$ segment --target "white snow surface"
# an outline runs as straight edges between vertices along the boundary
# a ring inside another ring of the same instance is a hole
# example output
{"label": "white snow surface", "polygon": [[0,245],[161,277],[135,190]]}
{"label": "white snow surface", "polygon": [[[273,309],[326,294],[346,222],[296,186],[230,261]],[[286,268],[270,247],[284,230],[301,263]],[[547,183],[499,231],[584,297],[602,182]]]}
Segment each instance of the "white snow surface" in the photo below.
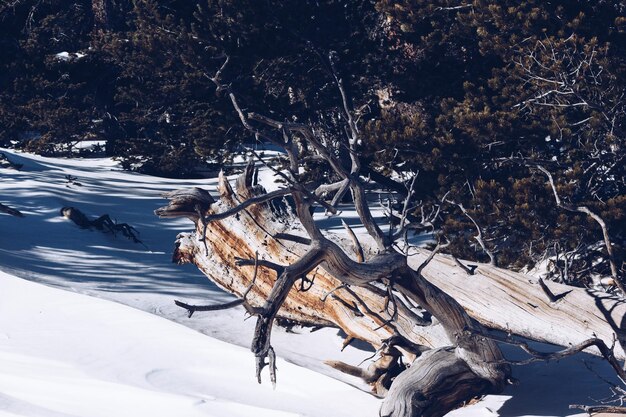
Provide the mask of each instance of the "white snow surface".
{"label": "white snow surface", "polygon": [[304,368],[278,360],[281,383],[273,390],[271,384],[258,384],[250,375],[255,366],[253,355],[246,349],[217,340],[165,319],[116,303],[48,287],[0,273],[0,410],[8,415],[41,416],[59,417],[64,416],[148,416],[281,417],[302,416],[352,416],[355,411],[364,416],[376,416],[377,401],[372,397],[341,382]]}
{"label": "white snow surface", "polygon": [[[110,416],[214,416],[218,417],[271,416],[377,416],[380,401],[364,391],[368,390],[360,381],[325,366],[323,360],[341,360],[355,365],[373,354],[366,346],[351,346],[341,353],[342,337],[336,329],[324,329],[312,333],[307,329],[274,329],[272,339],[278,357],[278,383],[274,391],[265,372],[263,384],[258,385],[254,376],[254,358],[249,348],[255,320],[246,320],[243,308],[196,314],[190,319],[172,301],[177,298],[195,304],[223,302],[232,299],[190,265],[176,266],[170,260],[176,234],[194,228],[186,219],[159,219],[151,212],[166,203],[160,194],[174,189],[196,186],[215,192],[216,179],[177,180],[152,177],[122,171],[116,162],[108,159],[55,159],[1,149],[14,162],[24,164],[20,171],[0,167],[0,201],[23,212],[24,219],[0,214],[0,416],[75,417]],[[560,416],[577,414],[567,408],[572,403],[590,404],[611,394],[608,385],[599,378],[614,380],[611,369],[599,359],[588,355],[580,355],[555,363],[537,363],[515,369],[514,374],[520,384],[448,415],[459,417],[482,416]],[[122,237],[81,229],[58,214],[63,206],[75,206],[93,219],[105,213],[136,228],[146,248]],[[506,347],[506,357],[519,358],[519,354]],[[350,224],[355,222],[354,212],[344,210]],[[260,176],[262,183],[269,180],[267,171]],[[339,221],[329,220],[330,228]],[[67,176],[77,177],[71,184]]]}
{"label": "white snow surface", "polygon": [[86,54],[79,52],[74,52],[72,53],[65,51],[55,54],[55,57],[59,60],[63,61],[67,61],[78,60],[85,57],[87,55]]}

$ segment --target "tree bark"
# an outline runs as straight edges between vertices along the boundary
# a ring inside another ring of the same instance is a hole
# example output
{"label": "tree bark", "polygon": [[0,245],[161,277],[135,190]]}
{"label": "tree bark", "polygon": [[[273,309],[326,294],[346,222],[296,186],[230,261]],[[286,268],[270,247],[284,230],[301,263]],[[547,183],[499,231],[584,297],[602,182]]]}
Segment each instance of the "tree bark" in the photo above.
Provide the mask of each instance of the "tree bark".
{"label": "tree bark", "polygon": [[[253,186],[249,166],[246,173],[239,177],[234,190],[224,175],[220,175],[217,202],[202,189],[181,190],[166,194],[171,204],[155,211],[161,217],[185,216],[196,223],[196,232],[178,235],[174,257],[174,262],[194,264],[216,284],[243,299],[239,304],[258,317],[252,349],[257,358],[257,377],[260,383],[262,369],[269,365],[272,384],[276,382],[275,355],[270,343],[272,325],[275,319],[308,325],[340,327],[351,338],[367,341],[380,352],[380,359],[361,373],[355,366],[333,362],[327,364],[367,380],[378,395],[387,395],[379,414],[386,417],[442,416],[472,398],[501,391],[510,378],[510,368],[495,342],[485,334],[487,328],[563,346],[582,343],[596,337],[611,347],[616,333],[622,341],[626,306],[608,294],[551,283],[547,292],[534,278],[485,264],[474,265],[471,276],[462,261],[418,249],[408,257],[398,253],[378,253],[373,239],[361,241],[355,236],[344,237],[328,233],[313,239],[306,237],[305,227],[299,221],[305,208],[296,200],[297,216],[282,192],[265,193],[261,186]],[[624,360],[623,345],[618,345],[608,354]],[[406,369],[400,364],[412,362],[412,366]],[[191,313],[190,306],[177,301]],[[594,346],[590,353],[600,354]]]}
{"label": "tree bark", "polygon": [[[621,341],[625,338],[626,305],[616,297],[600,291],[572,287],[552,282],[546,284],[554,294],[568,293],[555,302],[551,302],[536,278],[486,264],[478,264],[471,276],[450,256],[437,254],[421,273],[428,282],[438,287],[459,303],[471,317],[487,328],[503,331],[533,340],[564,346],[582,342],[595,335],[610,346],[616,334]],[[201,241],[204,227],[195,211],[181,204],[174,193],[167,196],[174,198],[170,206],[156,210],[159,216],[188,216],[196,223],[196,232],[177,236],[174,262],[194,264],[214,282],[227,291],[239,296],[248,288],[253,265],[250,261],[258,250],[260,260],[276,265],[290,265],[306,253],[308,248],[303,228],[285,200],[279,199],[263,204],[249,206],[236,217],[229,217],[207,224],[206,242]],[[336,326],[342,329],[348,336],[368,342],[377,348],[396,333],[418,345],[436,349],[453,344],[441,323],[432,322],[423,310],[410,308],[398,302],[398,315],[392,323],[387,292],[375,284],[363,286],[346,286],[321,265],[317,265],[306,277],[314,283],[306,292],[297,285],[292,288],[277,314],[278,318],[306,325]],[[235,191],[222,175],[218,187],[220,198],[211,205],[203,191],[200,207],[214,214],[229,210],[247,199],[259,194],[259,187],[253,187],[239,180]],[[247,297],[250,304],[262,307],[273,286],[278,273],[270,268],[261,268],[255,286]],[[327,233],[327,237],[358,259],[352,239]],[[409,265],[416,269],[429,256],[429,251],[418,249],[409,258]],[[361,237],[366,259],[374,258],[373,243]],[[617,345],[614,352],[617,359],[626,359],[623,346]],[[178,191],[179,195],[191,196],[196,192]],[[599,354],[592,348],[591,353]]]}
{"label": "tree bark", "polygon": [[[345,253],[351,242],[336,235],[332,241],[314,225],[301,193],[293,193],[298,218],[285,201],[269,200],[262,188],[252,186],[251,165],[237,181],[235,192],[222,174],[218,187],[221,199],[211,206],[206,216],[189,216],[188,196],[197,192],[185,191],[169,194],[173,199],[169,206],[156,210],[163,218],[179,214],[196,220],[197,233],[179,236],[174,261],[193,262],[221,287],[245,299],[248,311],[258,316],[252,350],[257,359],[257,377],[260,381],[262,369],[269,364],[271,380],[275,382],[274,352],[270,343],[272,325],[276,317],[304,324],[341,327],[350,337],[366,341],[382,351],[403,351],[404,362],[396,354],[376,373],[377,381],[371,381],[378,394],[390,393],[385,405],[385,415],[392,417],[440,416],[475,396],[501,391],[509,379],[510,369],[495,342],[483,336],[483,327],[472,319],[458,302],[425,279],[421,274],[429,261],[424,262],[416,271],[408,266],[406,255],[387,251],[374,254],[372,249],[361,255],[357,249],[354,260]],[[419,381],[407,376],[408,387],[393,378],[407,372],[401,363],[410,363],[423,352],[438,346],[446,346],[440,353],[415,361],[408,375],[418,374]],[[304,228],[309,235],[311,243],[305,244],[286,239],[278,240],[273,236],[303,236]],[[250,265],[255,265],[255,286],[250,286]],[[467,382],[451,388],[449,384],[456,376]],[[176,195],[186,196],[182,205]],[[416,396],[407,396],[404,392],[413,392]],[[177,302],[190,311],[187,304]],[[438,370],[435,375],[427,369]],[[238,214],[226,216],[222,213]]]}

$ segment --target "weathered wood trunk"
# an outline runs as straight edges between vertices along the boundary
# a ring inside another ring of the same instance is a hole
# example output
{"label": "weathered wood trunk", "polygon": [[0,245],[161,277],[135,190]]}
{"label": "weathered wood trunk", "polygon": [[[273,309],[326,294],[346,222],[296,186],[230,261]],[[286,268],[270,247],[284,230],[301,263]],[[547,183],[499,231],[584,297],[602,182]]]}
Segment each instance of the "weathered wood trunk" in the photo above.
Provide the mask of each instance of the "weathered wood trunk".
{"label": "weathered wood trunk", "polygon": [[[565,346],[583,341],[595,335],[610,345],[614,334],[624,337],[626,325],[626,304],[604,292],[572,287],[552,282],[547,284],[555,294],[571,291],[557,302],[551,302],[535,278],[486,264],[479,264],[473,275],[469,275],[448,255],[437,255],[422,273],[424,277],[457,300],[473,318],[488,328],[502,330],[534,340]],[[207,252],[201,239],[203,227],[192,204],[187,212],[180,208],[161,208],[158,215],[181,215],[190,217],[196,224],[197,232],[178,235],[174,257],[175,262],[194,264],[210,279],[228,292],[241,296],[250,283],[253,266],[238,266],[237,259],[251,259],[258,250],[260,259],[284,265],[289,265],[305,253],[306,245],[272,237],[281,234],[305,235],[298,220],[283,201],[255,206],[237,216],[210,223],[207,228]],[[378,347],[394,333],[391,325],[386,325],[390,317],[385,311],[386,293],[376,286],[340,288],[327,295],[342,284],[320,266],[307,277],[315,283],[308,291],[301,291],[299,285],[293,288],[278,314],[282,318],[305,324],[341,327],[347,334]],[[450,341],[440,325],[414,326],[415,311],[400,311],[396,325],[399,331],[410,340],[425,346],[438,347],[449,345]],[[200,206],[204,210],[223,211],[248,198],[252,191],[241,180],[234,191],[224,177],[220,177],[220,200],[214,201],[208,194],[197,189],[188,192],[191,201],[204,200]],[[262,305],[276,280],[276,273],[269,269],[261,269],[255,286],[248,298],[252,304]],[[416,267],[430,254],[427,250],[419,250],[410,259],[410,264]],[[346,238],[328,235],[352,253],[352,242]],[[616,346],[615,355],[622,360],[626,357],[622,346]],[[366,249],[366,257],[372,253]]]}
{"label": "weathered wood trunk", "polygon": [[[157,210],[159,216],[170,216],[182,213],[196,222],[196,232],[178,235],[174,257],[174,262],[194,264],[217,285],[231,293],[241,296],[250,284],[253,269],[252,265],[240,266],[236,260],[254,258],[257,251],[260,260],[266,260],[281,265],[289,265],[301,257],[307,250],[307,245],[273,237],[282,233],[304,236],[304,231],[288,205],[283,201],[275,201],[274,204],[265,204],[252,207],[238,215],[208,224],[206,234],[207,251],[202,240],[203,226],[193,208],[189,209],[167,207]],[[347,335],[370,343],[378,349],[383,341],[393,335],[393,328],[387,323],[391,317],[385,312],[386,292],[373,285],[369,287],[340,287],[341,283],[320,266],[307,276],[314,284],[304,292],[299,285],[294,286],[278,313],[278,318],[308,325],[335,326],[345,331]],[[413,316],[419,313],[404,310],[399,316],[397,326],[409,339],[421,344],[432,347],[449,345],[450,341],[442,327],[438,325],[414,328]],[[224,211],[249,198],[254,191],[245,186],[244,181],[237,181],[235,193],[225,177],[221,176],[218,188],[220,199],[205,207],[214,212]],[[262,267],[258,273],[256,284],[247,298],[252,305],[262,306],[276,281],[276,272]],[[336,243],[351,249],[352,242],[339,236],[330,236]],[[189,191],[190,199],[206,198],[208,193],[195,189]]]}
{"label": "weathered wood trunk", "polygon": [[[368,342],[392,357],[398,348],[412,366],[406,370],[372,373],[366,378],[380,394],[388,394],[380,414],[386,416],[440,416],[472,397],[500,390],[510,374],[495,343],[479,335],[483,326],[541,341],[566,346],[597,336],[610,346],[615,332],[622,336],[626,305],[606,294],[548,283],[553,293],[571,292],[552,303],[534,278],[488,265],[478,265],[472,276],[453,259],[444,255],[436,255],[424,269],[417,272],[408,268],[402,254],[375,254],[368,244],[364,245],[364,264],[350,239],[328,233],[320,241],[309,244],[306,231],[299,219],[303,217],[300,206],[298,216],[282,197],[267,203],[250,205],[236,215],[214,217],[264,193],[261,187],[253,186],[251,171],[247,170],[237,181],[234,191],[223,175],[219,179],[219,199],[215,202],[208,192],[200,189],[180,190],[166,195],[172,203],[156,211],[162,217],[186,216],[196,223],[196,232],[178,235],[174,259],[178,263],[193,263],[214,282],[226,290],[240,297],[249,289],[254,274],[256,279],[246,298],[246,306],[252,311],[261,311],[252,348],[264,367],[263,359],[271,349],[269,335],[274,317],[303,324],[340,327],[348,336]],[[417,269],[430,253],[419,249],[410,259],[409,266]],[[391,350],[385,350],[389,338],[403,339]],[[312,266],[304,279],[297,271],[300,265]],[[376,284],[376,276],[385,277],[387,290]],[[624,349],[617,345],[614,355],[624,360]],[[344,253],[353,254],[352,259],[341,259]],[[255,257],[260,268],[253,273]],[[211,215],[215,221],[207,222],[205,215]],[[280,284],[290,291],[283,294]]]}

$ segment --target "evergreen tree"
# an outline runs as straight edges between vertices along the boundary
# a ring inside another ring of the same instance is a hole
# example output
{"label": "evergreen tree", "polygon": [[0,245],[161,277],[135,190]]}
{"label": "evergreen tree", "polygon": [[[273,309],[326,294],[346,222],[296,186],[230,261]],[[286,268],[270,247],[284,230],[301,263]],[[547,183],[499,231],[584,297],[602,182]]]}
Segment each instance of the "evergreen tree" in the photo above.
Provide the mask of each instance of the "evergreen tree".
{"label": "evergreen tree", "polygon": [[[0,142],[47,154],[73,154],[76,142],[87,139],[105,140],[107,153],[120,159],[124,167],[159,175],[188,176],[209,162],[223,164],[232,151],[256,142],[241,128],[228,100],[209,79],[229,56],[229,64],[222,75],[236,92],[246,112],[271,113],[284,120],[306,122],[325,134],[327,146],[340,156],[348,153],[332,139],[344,134],[335,76],[343,80],[350,105],[356,110],[363,143],[360,156],[367,174],[419,172],[415,199],[426,206],[445,205],[438,227],[453,241],[449,249],[458,256],[487,261],[488,257],[473,238],[479,225],[487,247],[503,266],[529,267],[546,255],[569,254],[567,280],[585,283],[591,272],[606,273],[608,256],[598,224],[583,213],[572,213],[558,207],[542,167],[553,175],[557,193],[565,203],[587,207],[606,221],[618,266],[624,259],[626,192],[624,126],[626,111],[626,20],[623,2],[478,0],[462,3],[446,0],[318,0],[287,1],[221,0],[92,0],[45,0],[6,3],[0,11],[0,43],[5,51],[0,66]],[[310,161],[308,176],[325,180],[330,170],[317,160]],[[563,257],[555,263],[563,270]]]}

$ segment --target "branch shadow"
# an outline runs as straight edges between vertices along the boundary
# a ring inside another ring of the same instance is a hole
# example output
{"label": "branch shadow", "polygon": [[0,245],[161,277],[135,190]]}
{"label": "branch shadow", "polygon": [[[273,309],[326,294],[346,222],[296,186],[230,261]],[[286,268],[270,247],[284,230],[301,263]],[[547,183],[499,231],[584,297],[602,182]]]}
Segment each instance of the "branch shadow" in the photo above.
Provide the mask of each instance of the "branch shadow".
{"label": "branch shadow", "polygon": [[[537,362],[522,366],[513,366],[514,377],[519,380],[518,386],[508,386],[502,394],[509,397],[498,411],[500,417],[536,416],[563,416],[580,414],[580,410],[569,410],[569,404],[594,404],[611,396],[611,384],[618,385],[620,382],[611,366],[602,358],[588,353],[581,353],[555,362]],[[507,359],[514,360],[524,359],[527,357],[512,345],[501,345],[504,354]],[[528,342],[533,348],[543,351],[554,351],[562,349],[551,345],[535,342]]]}

